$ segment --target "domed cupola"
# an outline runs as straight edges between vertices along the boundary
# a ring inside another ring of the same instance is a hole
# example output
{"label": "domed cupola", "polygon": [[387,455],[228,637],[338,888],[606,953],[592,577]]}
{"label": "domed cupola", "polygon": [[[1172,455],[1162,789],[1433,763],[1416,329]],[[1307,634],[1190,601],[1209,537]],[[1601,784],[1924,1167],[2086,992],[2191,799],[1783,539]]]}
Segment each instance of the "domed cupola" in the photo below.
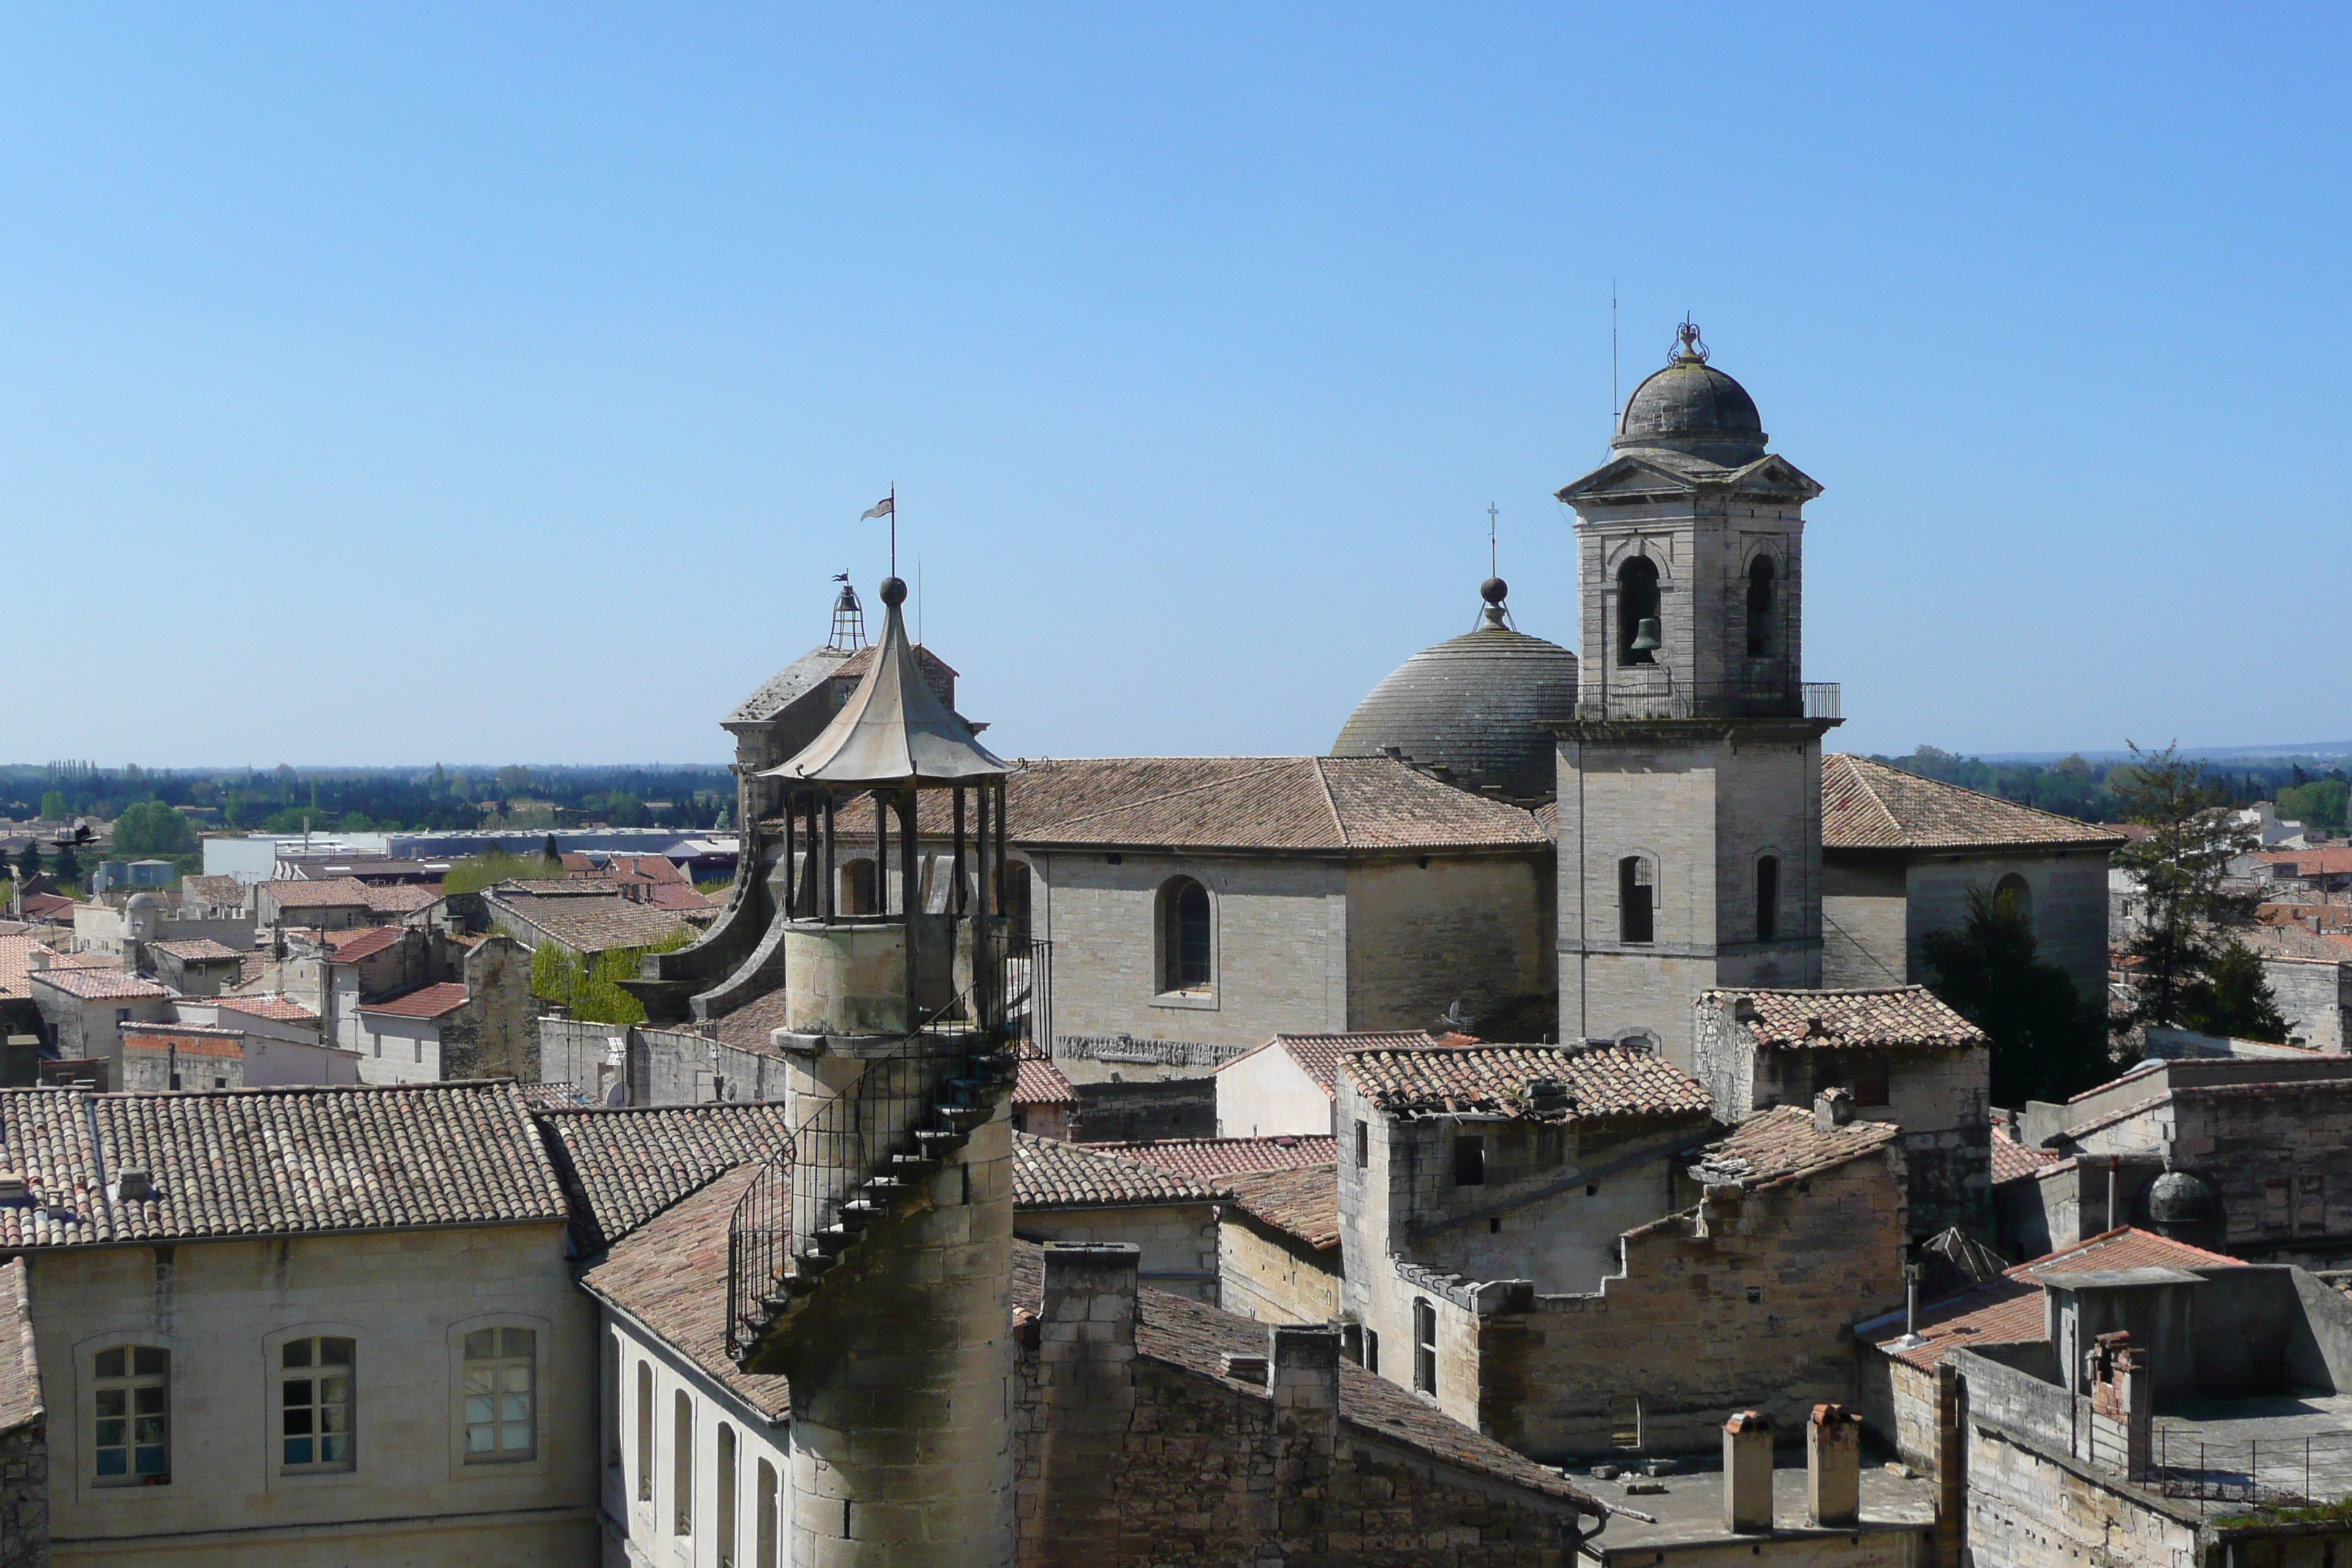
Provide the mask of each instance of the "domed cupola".
{"label": "domed cupola", "polygon": [[1418,652],[1375,687],[1347,721],[1330,750],[1333,756],[1395,754],[1419,766],[1448,770],[1454,783],[1526,803],[1549,798],[1555,789],[1555,742],[1548,725],[1575,717],[1578,669],[1576,655],[1553,642],[1522,634],[1509,625],[1505,582],[1490,577],[1480,588],[1485,605],[1477,629]]}
{"label": "domed cupola", "polygon": [[1737,380],[1707,364],[1707,351],[1694,325],[1685,322],[1667,364],[1640,384],[1625,405],[1611,447],[1617,452],[1645,448],[1675,450],[1727,467],[1739,467],[1765,456],[1768,439],[1754,401]]}

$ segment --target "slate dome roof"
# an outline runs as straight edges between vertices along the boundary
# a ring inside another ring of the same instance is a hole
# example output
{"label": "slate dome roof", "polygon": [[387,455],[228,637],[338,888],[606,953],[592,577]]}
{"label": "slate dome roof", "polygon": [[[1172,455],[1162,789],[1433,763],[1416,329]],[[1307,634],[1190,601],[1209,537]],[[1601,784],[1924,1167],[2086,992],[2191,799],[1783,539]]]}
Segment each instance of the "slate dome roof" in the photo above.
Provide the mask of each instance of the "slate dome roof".
{"label": "slate dome roof", "polygon": [[2147,1190],[2146,1202],[2150,1221],[2159,1226],[2190,1224],[2220,1218],[2223,1213],[2221,1199],[2210,1183],[2198,1176],[2182,1171],[2167,1171],[2156,1178]]}
{"label": "slate dome roof", "polygon": [[1377,685],[1350,715],[1330,749],[1333,756],[1377,755],[1392,747],[1409,763],[1447,767],[1457,782],[1472,787],[1492,785],[1515,800],[1549,797],[1556,784],[1554,740],[1545,725],[1573,719],[1577,689],[1577,656],[1559,645],[1511,629],[1496,604],[1477,629],[1418,652]]}
{"label": "slate dome roof", "polygon": [[1736,468],[1765,455],[1767,439],[1755,402],[1738,381],[1694,354],[1685,354],[1643,381],[1626,402],[1612,449],[1664,447]]}

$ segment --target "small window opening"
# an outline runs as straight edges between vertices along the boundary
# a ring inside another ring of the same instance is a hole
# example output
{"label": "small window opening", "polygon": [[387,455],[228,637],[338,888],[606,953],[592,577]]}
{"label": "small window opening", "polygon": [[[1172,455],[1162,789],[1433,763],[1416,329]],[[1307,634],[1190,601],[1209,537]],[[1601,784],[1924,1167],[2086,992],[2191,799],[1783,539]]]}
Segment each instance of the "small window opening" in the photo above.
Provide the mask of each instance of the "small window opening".
{"label": "small window opening", "polygon": [[1749,658],[1768,658],[1771,650],[1771,634],[1774,617],[1775,566],[1769,556],[1759,556],[1750,566],[1747,594],[1747,653]]}
{"label": "small window opening", "polygon": [[1364,1365],[1368,1372],[1376,1374],[1380,1372],[1379,1335],[1376,1331],[1366,1330],[1363,1336],[1364,1354]]}
{"label": "small window opening", "polygon": [[737,1502],[736,1491],[737,1440],[732,1426],[722,1422],[718,1428],[717,1453],[717,1489],[716,1521],[719,1568],[736,1568]]}
{"label": "small window opening", "polygon": [[170,1483],[169,1393],[170,1351],[160,1347],[123,1346],[99,1351],[94,1359],[94,1396],[93,1454],[96,1483],[100,1486],[159,1486]]}
{"label": "small window opening", "polygon": [[281,1464],[286,1471],[330,1471],[352,1468],[353,1342],[347,1337],[315,1337],[290,1341],[281,1347],[280,1405]]}
{"label": "small window opening", "polygon": [[[1660,595],[1657,566],[1646,557],[1638,556],[1626,561],[1618,573],[1618,650],[1622,665],[1651,665],[1655,662],[1652,647],[1637,647],[1637,643],[1654,642],[1658,635]],[[1647,638],[1643,636],[1644,621],[1649,623]]]}
{"label": "small window opening", "polygon": [[1437,1386],[1437,1353],[1436,1318],[1433,1305],[1424,1298],[1414,1302],[1414,1387],[1420,1392],[1435,1394]]}
{"label": "small window opening", "polygon": [[1366,1169],[1369,1165],[1369,1127],[1367,1120],[1359,1119],[1354,1123],[1355,1163],[1359,1169]]}
{"label": "small window opening", "polygon": [[1502,1228],[1500,1217],[1490,1217],[1489,1224],[1490,1234],[1499,1234]]}
{"label": "small window opening", "polygon": [[1454,1184],[1459,1186],[1482,1185],[1486,1180],[1483,1138],[1461,1137],[1454,1141]]}
{"label": "small window opening", "polygon": [[1777,916],[1780,900],[1780,861],[1777,856],[1764,855],[1756,863],[1756,930],[1759,942],[1770,942],[1777,938]]}
{"label": "small window opening", "polygon": [[1615,1395],[1611,1398],[1610,1414],[1612,1446],[1620,1449],[1639,1450],[1643,1447],[1643,1415],[1641,1399],[1636,1395]]}
{"label": "small window opening", "polygon": [[762,1458],[758,1465],[758,1489],[755,1532],[755,1568],[779,1568],[779,1476],[771,1462]]}
{"label": "small window opening", "polygon": [[529,1459],[535,1452],[535,1331],[522,1327],[468,1331],[464,1342],[464,1392],[467,1463]]}
{"label": "small window opening", "polygon": [[1643,856],[1629,856],[1621,860],[1619,868],[1621,929],[1621,941],[1630,943],[1647,943],[1654,941],[1655,889],[1651,866]]}
{"label": "small window opening", "polygon": [[872,915],[879,912],[877,898],[876,864],[870,859],[856,859],[840,868],[839,905],[841,913],[847,915]]}

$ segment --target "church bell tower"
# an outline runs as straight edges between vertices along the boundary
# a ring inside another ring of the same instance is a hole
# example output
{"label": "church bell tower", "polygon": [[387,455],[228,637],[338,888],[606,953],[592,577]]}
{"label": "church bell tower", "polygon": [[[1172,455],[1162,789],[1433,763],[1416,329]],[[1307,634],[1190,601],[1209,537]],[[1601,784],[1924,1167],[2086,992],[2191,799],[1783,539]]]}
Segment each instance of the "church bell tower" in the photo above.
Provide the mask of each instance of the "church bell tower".
{"label": "church bell tower", "polygon": [[1822,487],[1769,451],[1755,403],[1735,379],[1712,366],[1696,328],[1685,322],[1666,363],[1628,398],[1606,464],[1557,492],[1577,512],[1581,653],[1575,719],[1559,725],[1558,841],[1561,1038],[1639,1039],[1686,1071],[1692,1065],[1692,1000],[1712,986],[1818,987],[1822,974],[1820,738],[1840,721],[1836,688],[1801,680],[1802,508]]}

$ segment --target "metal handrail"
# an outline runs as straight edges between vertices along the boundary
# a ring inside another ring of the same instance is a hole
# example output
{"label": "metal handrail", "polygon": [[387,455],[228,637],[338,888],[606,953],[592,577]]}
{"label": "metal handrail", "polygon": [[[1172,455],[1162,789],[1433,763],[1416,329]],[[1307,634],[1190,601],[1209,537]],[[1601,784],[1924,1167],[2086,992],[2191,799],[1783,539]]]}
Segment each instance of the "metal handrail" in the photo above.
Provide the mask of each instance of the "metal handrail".
{"label": "metal handrail", "polygon": [[1842,721],[1842,688],[1838,683],[1736,678],[1709,681],[1677,680],[1667,666],[1612,669],[1579,694],[1577,715],[1583,720],[1633,719],[1778,718]]}

